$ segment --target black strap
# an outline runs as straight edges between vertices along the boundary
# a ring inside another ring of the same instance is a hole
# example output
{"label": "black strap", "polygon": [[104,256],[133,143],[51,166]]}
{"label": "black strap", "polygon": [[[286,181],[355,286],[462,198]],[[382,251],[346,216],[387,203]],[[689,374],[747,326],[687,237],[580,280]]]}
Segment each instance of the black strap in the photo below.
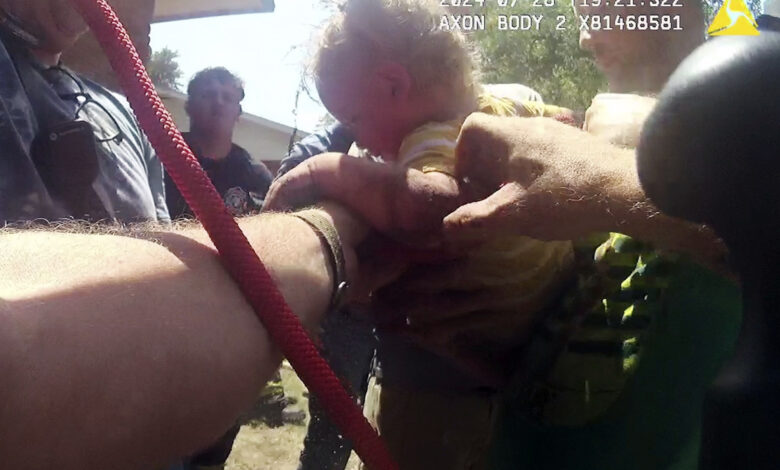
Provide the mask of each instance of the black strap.
{"label": "black strap", "polygon": [[340,308],[346,299],[346,292],[348,285],[346,278],[346,269],[342,246],[339,235],[334,225],[325,217],[316,210],[308,210],[291,214],[309,224],[323,241],[328,245],[330,254],[329,258],[334,272],[334,287],[331,299],[331,308],[336,309]]}

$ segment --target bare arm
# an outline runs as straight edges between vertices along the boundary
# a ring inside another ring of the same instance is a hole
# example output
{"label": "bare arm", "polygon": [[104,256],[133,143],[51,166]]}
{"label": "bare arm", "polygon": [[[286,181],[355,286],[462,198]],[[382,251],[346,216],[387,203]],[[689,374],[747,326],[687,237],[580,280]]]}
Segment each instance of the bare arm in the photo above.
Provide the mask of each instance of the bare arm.
{"label": "bare arm", "polygon": [[[214,441],[249,406],[281,358],[246,301],[224,271],[204,231],[196,228],[152,235],[160,242],[110,235],[25,232],[0,234],[0,377],[0,453],[7,468],[156,468]],[[290,216],[268,215],[242,220],[242,226],[292,308],[306,325],[314,326],[327,306],[332,286],[328,261],[320,240],[307,223]],[[347,215],[334,212],[346,249],[361,236]]]}
{"label": "bare arm", "polygon": [[549,119],[536,118],[532,119],[498,118],[480,114],[469,117],[463,127],[458,146],[458,173],[498,190],[484,200],[463,206],[445,218],[445,226],[453,236],[475,238],[499,231],[526,235],[541,239],[576,239],[593,232],[616,231],[653,243],[660,248],[687,253],[710,266],[719,266],[723,261],[725,247],[709,228],[662,214],[644,194],[637,176],[634,152],[614,146],[604,140]]}
{"label": "bare arm", "polygon": [[275,182],[268,194],[264,208],[268,210],[284,210],[309,204],[320,199],[332,200],[343,205],[362,217],[372,226],[383,233],[405,237],[413,237],[440,232],[442,219],[465,201],[460,187],[455,179],[443,173],[424,173],[418,170],[402,168],[396,165],[375,162],[342,154],[331,153],[317,156],[307,160]]}

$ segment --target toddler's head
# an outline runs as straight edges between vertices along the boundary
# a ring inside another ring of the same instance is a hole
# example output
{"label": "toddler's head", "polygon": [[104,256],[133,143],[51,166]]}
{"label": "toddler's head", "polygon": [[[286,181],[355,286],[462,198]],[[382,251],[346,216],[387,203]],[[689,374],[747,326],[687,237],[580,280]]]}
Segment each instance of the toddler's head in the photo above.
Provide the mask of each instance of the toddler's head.
{"label": "toddler's head", "polygon": [[313,73],[322,102],[335,118],[352,129],[359,144],[373,153],[389,159],[394,158],[404,137],[425,122],[450,120],[473,110],[477,91],[473,58],[463,36],[455,32],[439,28],[441,17],[447,12],[439,6],[439,0],[347,0],[326,27],[313,64]]}

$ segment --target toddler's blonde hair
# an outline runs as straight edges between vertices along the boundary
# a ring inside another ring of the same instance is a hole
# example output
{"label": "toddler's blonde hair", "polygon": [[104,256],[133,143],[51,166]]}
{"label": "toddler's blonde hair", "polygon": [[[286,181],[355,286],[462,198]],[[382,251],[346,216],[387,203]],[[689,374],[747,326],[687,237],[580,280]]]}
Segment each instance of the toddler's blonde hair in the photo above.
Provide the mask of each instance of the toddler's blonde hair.
{"label": "toddler's blonde hair", "polygon": [[439,28],[442,16],[447,14],[438,0],[347,0],[340,5],[340,10],[329,22],[325,28],[312,64],[313,78],[318,82],[348,61],[367,69],[378,60],[392,60],[406,67],[412,79],[412,94],[419,95],[441,90],[449,105],[461,108],[474,104],[478,92],[476,62],[464,36],[458,32]]}

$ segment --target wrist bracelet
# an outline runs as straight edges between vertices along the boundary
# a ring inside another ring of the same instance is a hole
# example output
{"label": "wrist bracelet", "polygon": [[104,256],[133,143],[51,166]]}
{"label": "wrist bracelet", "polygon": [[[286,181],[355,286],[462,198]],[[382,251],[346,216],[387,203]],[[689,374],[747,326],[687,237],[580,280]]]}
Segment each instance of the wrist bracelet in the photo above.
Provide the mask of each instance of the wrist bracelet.
{"label": "wrist bracelet", "polygon": [[343,306],[346,299],[346,293],[348,289],[348,283],[346,279],[346,269],[342,246],[338,232],[332,222],[322,215],[316,210],[308,210],[291,214],[305,222],[314,229],[320,239],[325,242],[329,249],[329,259],[334,276],[333,287],[330,303],[331,309],[337,309]]}

